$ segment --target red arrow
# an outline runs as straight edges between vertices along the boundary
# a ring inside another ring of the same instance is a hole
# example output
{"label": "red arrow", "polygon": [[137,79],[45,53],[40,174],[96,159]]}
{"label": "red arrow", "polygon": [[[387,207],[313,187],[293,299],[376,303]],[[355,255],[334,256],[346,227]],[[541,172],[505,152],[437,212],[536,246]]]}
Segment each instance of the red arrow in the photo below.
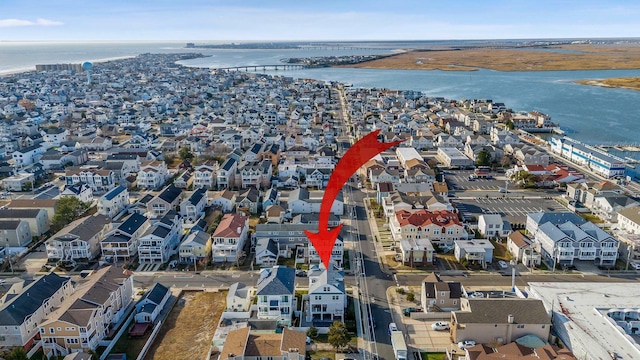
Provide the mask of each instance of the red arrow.
{"label": "red arrow", "polygon": [[328,222],[333,202],[344,185],[353,174],[363,165],[372,158],[384,151],[404,141],[403,140],[386,143],[379,142],[377,138],[380,131],[379,129],[368,134],[357,142],[344,154],[343,158],[339,161],[330,178],[322,200],[319,217],[318,234],[305,230],[307,236],[316,250],[326,268],[329,269],[329,263],[334,245],[342,227],[342,224],[330,230],[328,228]]}

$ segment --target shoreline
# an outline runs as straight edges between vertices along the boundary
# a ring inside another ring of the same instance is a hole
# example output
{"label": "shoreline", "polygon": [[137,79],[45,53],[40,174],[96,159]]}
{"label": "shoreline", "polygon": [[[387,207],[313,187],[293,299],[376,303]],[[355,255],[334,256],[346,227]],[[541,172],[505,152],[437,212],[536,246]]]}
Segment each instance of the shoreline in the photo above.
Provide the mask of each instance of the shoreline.
{"label": "shoreline", "polygon": [[592,86],[596,86],[604,88],[623,89],[638,91],[640,91],[640,77],[628,77],[624,78],[615,78],[595,79],[591,79],[577,80],[573,82],[582,85]]}
{"label": "shoreline", "polygon": [[[4,70],[0,70],[0,76],[13,75],[30,72],[32,71],[36,72],[35,65],[31,65],[31,66],[19,68],[15,68]],[[139,54],[137,55],[132,55],[120,56],[104,58],[83,60],[82,60],[77,63],[81,63],[87,61],[94,63],[102,63],[112,61],[123,60],[137,57]],[[75,61],[71,61],[67,63],[75,63]]]}

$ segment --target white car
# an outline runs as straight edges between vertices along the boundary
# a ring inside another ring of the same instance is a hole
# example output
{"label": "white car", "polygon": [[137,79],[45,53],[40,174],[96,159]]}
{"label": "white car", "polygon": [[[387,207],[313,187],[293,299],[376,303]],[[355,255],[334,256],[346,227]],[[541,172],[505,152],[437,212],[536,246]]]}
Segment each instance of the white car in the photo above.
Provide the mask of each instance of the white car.
{"label": "white car", "polygon": [[447,322],[436,322],[431,325],[432,329],[435,330],[440,331],[449,330],[449,326]]}
{"label": "white car", "polygon": [[476,345],[476,342],[472,340],[465,340],[463,341],[462,341],[457,344],[460,349],[466,349],[472,347]]}
{"label": "white car", "polygon": [[394,331],[398,331],[398,329],[395,323],[390,323],[389,326],[389,334],[390,334]]}
{"label": "white car", "polygon": [[501,269],[505,269],[509,266],[508,265],[505,261],[501,260],[497,262],[499,263],[498,264]]}
{"label": "white car", "polygon": [[640,270],[640,263],[632,262],[630,262],[629,265],[630,269],[636,270]]}

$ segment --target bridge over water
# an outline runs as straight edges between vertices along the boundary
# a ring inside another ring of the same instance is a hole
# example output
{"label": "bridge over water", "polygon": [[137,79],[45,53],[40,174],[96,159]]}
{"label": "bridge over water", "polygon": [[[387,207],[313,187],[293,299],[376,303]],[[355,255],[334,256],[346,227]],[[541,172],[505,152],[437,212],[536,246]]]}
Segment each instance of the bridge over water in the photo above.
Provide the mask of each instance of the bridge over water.
{"label": "bridge over water", "polygon": [[308,68],[312,68],[312,66],[301,64],[278,64],[274,65],[247,65],[228,67],[218,68],[214,68],[211,70],[222,71],[241,71],[248,72],[269,71],[292,70],[299,70]]}

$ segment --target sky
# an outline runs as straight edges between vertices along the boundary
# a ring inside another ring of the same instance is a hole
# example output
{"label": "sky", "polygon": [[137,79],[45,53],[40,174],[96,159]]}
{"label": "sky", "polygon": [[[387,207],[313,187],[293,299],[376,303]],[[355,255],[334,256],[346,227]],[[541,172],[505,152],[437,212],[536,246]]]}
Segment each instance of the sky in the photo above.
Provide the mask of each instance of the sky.
{"label": "sky", "polygon": [[492,1],[470,0],[447,1],[413,0],[235,0],[110,0],[106,1],[50,0],[0,0],[0,41],[193,41],[338,40],[420,40],[495,39],[640,37],[640,2],[617,0],[496,0]]}

